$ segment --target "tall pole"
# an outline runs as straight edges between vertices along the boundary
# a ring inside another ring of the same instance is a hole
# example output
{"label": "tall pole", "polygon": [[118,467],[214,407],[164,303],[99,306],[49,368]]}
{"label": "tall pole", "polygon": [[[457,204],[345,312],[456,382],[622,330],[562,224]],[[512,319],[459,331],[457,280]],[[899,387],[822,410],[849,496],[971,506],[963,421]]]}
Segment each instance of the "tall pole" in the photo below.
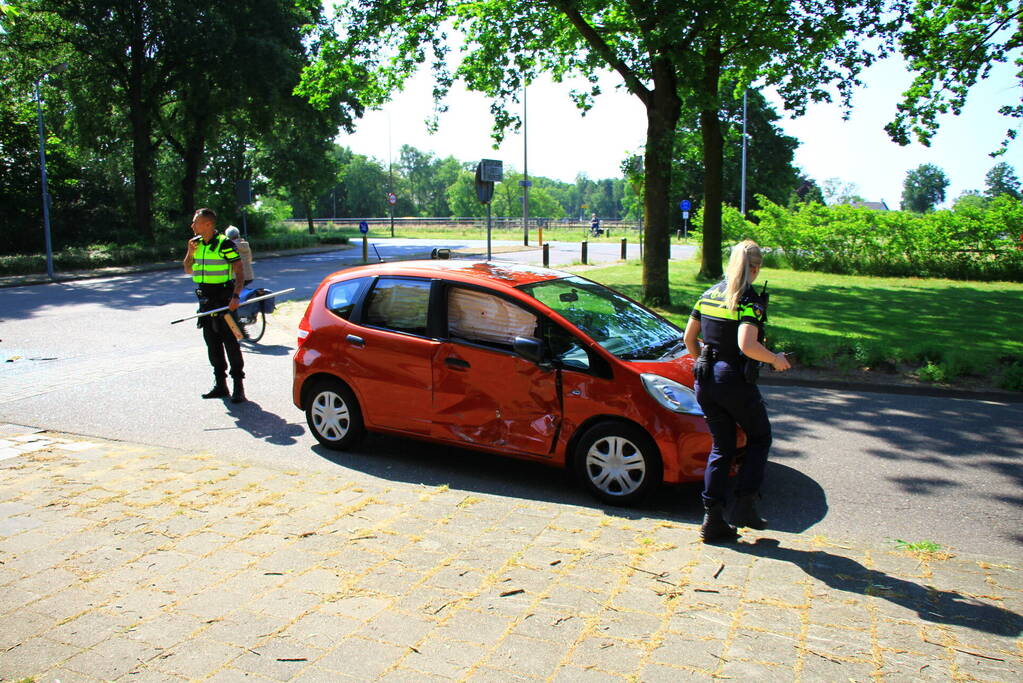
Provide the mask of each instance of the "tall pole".
{"label": "tall pole", "polygon": [[743,119],[742,142],[741,167],[740,211],[744,218],[746,215],[746,184],[747,162],[747,91],[744,90],[743,101]]}
{"label": "tall pole", "polygon": [[523,90],[523,153],[524,157],[523,176],[523,234],[524,246],[528,246],[529,242],[528,224],[529,208],[529,195],[530,183],[528,173],[527,110],[527,104],[526,95],[527,87],[524,83]]}
{"label": "tall pole", "polygon": [[390,194],[394,193],[393,169],[392,154],[391,123],[391,115],[388,111],[388,140],[389,184],[389,194],[388,199],[390,222],[390,236],[394,238],[394,205],[390,200]]}
{"label": "tall pole", "polygon": [[52,251],[49,216],[49,202],[45,153],[44,131],[43,122],[40,89],[40,82],[48,74],[44,73],[35,82],[35,94],[37,106],[39,149],[41,176],[41,183],[43,218],[47,274],[50,280],[55,280]]}

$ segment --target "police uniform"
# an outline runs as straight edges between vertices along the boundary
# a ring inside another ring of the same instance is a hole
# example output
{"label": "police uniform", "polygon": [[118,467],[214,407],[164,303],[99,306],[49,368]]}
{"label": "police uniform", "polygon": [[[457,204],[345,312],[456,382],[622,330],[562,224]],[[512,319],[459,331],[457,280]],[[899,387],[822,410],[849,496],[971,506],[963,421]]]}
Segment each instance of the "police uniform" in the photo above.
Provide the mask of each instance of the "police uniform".
{"label": "police uniform", "polygon": [[[232,298],[234,287],[232,281],[232,264],[239,261],[240,257],[233,242],[221,233],[215,233],[208,243],[200,238],[193,254],[192,276],[199,302],[199,312],[207,311],[228,306]],[[202,329],[210,363],[214,370],[216,386],[225,385],[229,363],[231,377],[239,384],[244,377],[244,362],[239,343],[224,320],[223,315],[234,315],[229,311],[198,318],[198,326]]]}
{"label": "police uniform", "polygon": [[762,341],[767,314],[766,295],[760,296],[750,285],[740,297],[737,310],[728,310],[725,299],[726,282],[722,281],[703,293],[690,316],[700,323],[704,347],[695,367],[696,395],[713,436],[713,447],[708,459],[703,496],[705,506],[723,504],[727,496],[728,475],[736,453],[736,422],[742,427],[747,437],[746,451],[736,480],[735,493],[740,499],[752,497],[760,489],[772,440],[771,427],[764,402],[756,383],[756,371],[760,363],[743,355],[738,347],[738,328],[744,322],[758,327],[758,339]]}

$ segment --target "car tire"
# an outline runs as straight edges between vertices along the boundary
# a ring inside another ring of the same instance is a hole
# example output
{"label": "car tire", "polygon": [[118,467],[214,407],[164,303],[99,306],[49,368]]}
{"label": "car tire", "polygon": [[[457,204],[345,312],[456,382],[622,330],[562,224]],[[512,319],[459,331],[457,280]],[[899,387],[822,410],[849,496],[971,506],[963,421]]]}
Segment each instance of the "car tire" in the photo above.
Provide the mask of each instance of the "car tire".
{"label": "car tire", "polygon": [[309,429],[320,444],[332,450],[347,450],[359,443],[365,434],[365,430],[359,404],[352,391],[340,379],[319,380],[308,393],[305,411]]}
{"label": "car tire", "polygon": [[616,505],[625,506],[635,504],[659,486],[663,478],[663,467],[660,455],[654,442],[644,430],[629,423],[614,421],[603,421],[589,428],[577,442],[574,461],[576,473],[584,487],[602,501]]}

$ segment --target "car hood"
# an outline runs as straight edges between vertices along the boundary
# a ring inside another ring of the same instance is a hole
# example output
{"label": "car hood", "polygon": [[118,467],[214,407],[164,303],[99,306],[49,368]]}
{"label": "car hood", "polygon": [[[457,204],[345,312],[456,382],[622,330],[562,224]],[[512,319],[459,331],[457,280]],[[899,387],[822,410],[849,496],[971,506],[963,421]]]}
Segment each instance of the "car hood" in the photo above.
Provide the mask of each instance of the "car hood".
{"label": "car hood", "polygon": [[694,359],[686,353],[676,358],[658,361],[629,361],[625,364],[637,373],[653,373],[681,383],[691,388],[694,384],[693,371]]}

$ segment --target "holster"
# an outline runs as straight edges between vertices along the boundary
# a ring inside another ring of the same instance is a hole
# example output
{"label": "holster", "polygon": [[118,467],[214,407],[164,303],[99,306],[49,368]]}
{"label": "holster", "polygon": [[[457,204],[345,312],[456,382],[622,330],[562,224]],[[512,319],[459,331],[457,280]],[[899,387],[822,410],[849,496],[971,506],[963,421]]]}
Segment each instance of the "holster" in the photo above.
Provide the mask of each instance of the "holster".
{"label": "holster", "polygon": [[758,380],[762,363],[750,358],[744,358],[743,363],[743,371],[744,377],[747,383],[755,384]]}

